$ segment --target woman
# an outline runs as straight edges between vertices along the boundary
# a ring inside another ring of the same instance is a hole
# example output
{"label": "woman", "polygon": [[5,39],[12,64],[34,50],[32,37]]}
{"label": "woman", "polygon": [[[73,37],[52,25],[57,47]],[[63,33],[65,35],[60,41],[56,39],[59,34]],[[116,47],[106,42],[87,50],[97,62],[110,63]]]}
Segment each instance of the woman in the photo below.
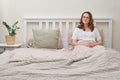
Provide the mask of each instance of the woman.
{"label": "woman", "polygon": [[81,45],[92,48],[93,47],[99,45],[103,44],[102,43],[101,37],[97,29],[97,28],[94,27],[94,22],[93,21],[92,14],[88,11],[87,11],[83,13],[80,20],[80,26],[79,24],[77,28],[75,28],[75,29],[72,36],[72,43],[74,46],[79,45]]}

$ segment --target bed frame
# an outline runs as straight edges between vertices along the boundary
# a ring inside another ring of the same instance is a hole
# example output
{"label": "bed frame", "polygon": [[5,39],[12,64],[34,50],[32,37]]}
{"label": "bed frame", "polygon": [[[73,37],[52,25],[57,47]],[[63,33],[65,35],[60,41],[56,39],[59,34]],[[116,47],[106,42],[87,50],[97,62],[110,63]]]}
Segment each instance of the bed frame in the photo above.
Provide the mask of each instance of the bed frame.
{"label": "bed frame", "polygon": [[[75,27],[79,24],[80,18],[24,18],[24,41],[25,43],[29,40],[28,35],[29,31],[28,33],[29,24],[28,26],[29,22],[31,24],[35,24],[33,23],[37,24],[37,28],[40,29],[54,29],[59,28],[62,36],[63,44],[64,48],[68,48],[68,47],[70,40],[71,35]],[[94,18],[94,25],[100,28],[101,27],[104,33],[104,37],[108,37],[106,38],[104,38],[103,42],[104,46],[111,48],[112,48],[112,19],[108,18]],[[107,24],[107,26],[105,27],[102,26],[102,27],[96,24],[100,24],[98,23],[103,24]]]}

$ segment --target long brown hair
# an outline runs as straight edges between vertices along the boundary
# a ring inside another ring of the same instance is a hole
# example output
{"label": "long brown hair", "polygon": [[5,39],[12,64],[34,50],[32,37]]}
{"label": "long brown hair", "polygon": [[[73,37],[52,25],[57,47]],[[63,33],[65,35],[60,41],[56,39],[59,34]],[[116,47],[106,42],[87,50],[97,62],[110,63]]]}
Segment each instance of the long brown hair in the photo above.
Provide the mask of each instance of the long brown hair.
{"label": "long brown hair", "polygon": [[87,13],[89,16],[90,20],[88,24],[88,26],[92,32],[94,29],[94,22],[92,16],[92,15],[89,11],[85,11],[87,12],[82,13],[81,18],[79,23],[78,28],[83,29],[85,32],[84,24],[82,20],[84,14]]}

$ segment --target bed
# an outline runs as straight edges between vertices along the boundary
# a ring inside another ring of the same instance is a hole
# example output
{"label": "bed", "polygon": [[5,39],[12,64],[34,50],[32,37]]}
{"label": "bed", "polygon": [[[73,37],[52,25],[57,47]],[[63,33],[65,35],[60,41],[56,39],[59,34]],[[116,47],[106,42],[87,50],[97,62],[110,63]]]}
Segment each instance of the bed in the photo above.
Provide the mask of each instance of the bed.
{"label": "bed", "polygon": [[[95,18],[94,21],[95,26],[99,29],[100,32],[103,37],[103,40],[104,46],[97,46],[93,48],[84,47],[79,45],[73,48],[73,46],[71,49],[71,36],[74,29],[79,23],[79,18],[24,18],[24,35],[25,33],[24,40],[25,48],[22,48],[16,49],[12,51],[6,51],[2,54],[0,56],[0,80],[119,80],[120,78],[120,54],[119,52],[112,49],[112,19],[106,18]],[[49,40],[52,45],[41,46],[44,42],[40,41],[39,43],[39,40],[42,37],[38,37],[38,35],[42,34],[42,36],[44,31],[44,35],[42,38],[45,37],[45,36],[50,37],[47,41]],[[62,45],[58,48],[58,44],[60,40]],[[34,47],[31,47],[31,41],[33,42],[32,45]],[[55,41],[51,40],[51,39],[55,38]],[[46,30],[51,32],[47,33]],[[52,35],[53,36],[48,36],[48,35]],[[42,44],[41,45],[37,45],[40,44]],[[37,39],[38,43],[37,43]]]}

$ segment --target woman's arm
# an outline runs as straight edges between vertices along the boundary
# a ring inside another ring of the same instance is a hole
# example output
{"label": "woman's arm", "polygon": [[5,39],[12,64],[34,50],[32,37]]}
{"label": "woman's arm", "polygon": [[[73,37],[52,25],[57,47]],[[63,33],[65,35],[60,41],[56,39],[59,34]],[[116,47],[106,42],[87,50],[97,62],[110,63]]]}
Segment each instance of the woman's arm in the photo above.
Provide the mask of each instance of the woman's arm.
{"label": "woman's arm", "polygon": [[92,48],[98,45],[102,45],[102,41],[101,40],[97,41],[94,43],[89,43],[79,42],[76,40],[72,40],[72,44],[73,46],[80,45],[81,45]]}
{"label": "woman's arm", "polygon": [[78,41],[74,39],[72,41],[72,45],[75,46],[78,44]]}
{"label": "woman's arm", "polygon": [[95,44],[88,43],[82,42],[78,42],[78,41],[74,39],[73,38],[72,43],[73,46],[80,45],[84,46],[89,47],[95,46]]}

